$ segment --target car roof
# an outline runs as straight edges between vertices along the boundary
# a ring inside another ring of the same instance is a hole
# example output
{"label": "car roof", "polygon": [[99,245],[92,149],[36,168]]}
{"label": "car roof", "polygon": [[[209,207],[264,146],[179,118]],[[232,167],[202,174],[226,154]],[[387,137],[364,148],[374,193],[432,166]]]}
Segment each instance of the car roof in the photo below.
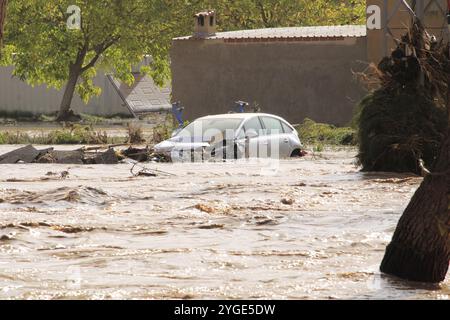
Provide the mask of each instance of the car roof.
{"label": "car roof", "polygon": [[267,116],[274,117],[279,119],[283,119],[278,116],[270,114],[262,113],[228,113],[230,114],[225,114],[211,115],[200,118],[196,120],[215,119],[240,119],[245,120],[253,117],[260,116]]}

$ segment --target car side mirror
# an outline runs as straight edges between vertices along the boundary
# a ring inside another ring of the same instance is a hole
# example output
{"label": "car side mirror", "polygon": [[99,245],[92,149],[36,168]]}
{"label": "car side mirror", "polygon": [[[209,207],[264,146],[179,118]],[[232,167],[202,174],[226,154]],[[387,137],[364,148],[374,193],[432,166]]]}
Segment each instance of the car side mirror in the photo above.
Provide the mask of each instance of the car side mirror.
{"label": "car side mirror", "polygon": [[246,133],[246,139],[252,139],[258,137],[258,133],[254,130],[248,130]]}

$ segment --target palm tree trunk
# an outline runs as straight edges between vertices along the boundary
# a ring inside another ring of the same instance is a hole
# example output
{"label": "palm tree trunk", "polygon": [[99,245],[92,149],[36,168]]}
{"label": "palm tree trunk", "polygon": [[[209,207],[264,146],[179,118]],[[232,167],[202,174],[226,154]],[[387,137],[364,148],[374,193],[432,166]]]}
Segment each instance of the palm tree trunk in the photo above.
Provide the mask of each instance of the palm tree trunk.
{"label": "palm tree trunk", "polygon": [[450,222],[450,210],[449,206],[450,188],[450,176],[449,172],[450,154],[450,134],[443,145],[436,169],[437,174],[427,176],[413,198],[400,220],[392,240],[387,249],[380,268],[382,272],[400,277],[404,279],[423,282],[437,283],[444,281],[449,267],[450,253],[450,240],[449,236]]}
{"label": "palm tree trunk", "polygon": [[433,283],[438,283],[444,281],[449,268],[450,252],[450,75],[448,81],[448,96],[447,107],[449,119],[449,126],[439,156],[432,174],[427,176],[415,194],[400,220],[391,242],[387,248],[380,268],[382,272],[400,277],[408,280]]}
{"label": "palm tree trunk", "polygon": [[[438,283],[444,281],[449,268],[450,252],[450,75],[447,70],[447,104],[448,124],[442,144],[439,156],[433,168],[433,172],[427,175],[403,214],[398,224],[392,240],[386,249],[385,255],[380,268],[382,272],[408,280],[433,283]],[[442,63],[448,64],[448,55],[443,55],[442,59]],[[424,44],[415,44],[416,48],[423,49]],[[423,40],[423,35],[416,38]],[[417,50],[418,53],[424,50]]]}

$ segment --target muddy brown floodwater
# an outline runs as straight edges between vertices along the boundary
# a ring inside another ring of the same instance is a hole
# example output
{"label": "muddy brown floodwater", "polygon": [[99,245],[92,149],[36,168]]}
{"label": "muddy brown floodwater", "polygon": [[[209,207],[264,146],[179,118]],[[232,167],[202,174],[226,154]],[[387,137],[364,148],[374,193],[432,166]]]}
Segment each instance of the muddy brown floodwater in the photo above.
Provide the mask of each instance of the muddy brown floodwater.
{"label": "muddy brown floodwater", "polygon": [[[255,163],[155,164],[148,166],[176,174],[174,178],[168,176],[132,178],[127,164],[112,166],[25,165],[0,165],[0,299],[206,299],[210,298],[231,299],[448,299],[450,294],[449,279],[438,287],[406,282],[379,274],[378,267],[401,213],[420,183],[421,178],[388,174],[362,174],[354,164],[355,150],[325,153],[325,158],[290,160],[281,161],[278,169],[266,162]],[[67,170],[70,176],[61,180],[58,174]],[[12,150],[15,146],[0,147],[0,153]]]}

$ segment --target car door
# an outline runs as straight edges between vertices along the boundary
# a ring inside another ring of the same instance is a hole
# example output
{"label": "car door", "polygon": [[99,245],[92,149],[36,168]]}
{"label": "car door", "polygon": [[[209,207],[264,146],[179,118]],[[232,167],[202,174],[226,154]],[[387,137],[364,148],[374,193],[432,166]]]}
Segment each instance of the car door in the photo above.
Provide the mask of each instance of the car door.
{"label": "car door", "polygon": [[252,158],[259,157],[262,149],[260,144],[264,145],[266,138],[262,135],[263,131],[263,128],[259,117],[256,116],[249,119],[244,123],[242,127],[242,131],[238,133],[237,143],[238,151],[241,155],[247,158]]}
{"label": "car door", "polygon": [[291,156],[295,150],[299,150],[302,146],[297,134],[295,133],[295,129],[290,126],[287,122],[282,121],[282,124],[284,132],[282,139],[283,147],[286,148],[286,155],[287,157],[291,157]]}
{"label": "car door", "polygon": [[261,119],[264,126],[264,130],[268,145],[269,149],[269,154],[271,158],[285,158],[290,156],[290,142],[288,138],[283,129],[282,122],[278,119],[273,117],[267,116],[262,116]]}

